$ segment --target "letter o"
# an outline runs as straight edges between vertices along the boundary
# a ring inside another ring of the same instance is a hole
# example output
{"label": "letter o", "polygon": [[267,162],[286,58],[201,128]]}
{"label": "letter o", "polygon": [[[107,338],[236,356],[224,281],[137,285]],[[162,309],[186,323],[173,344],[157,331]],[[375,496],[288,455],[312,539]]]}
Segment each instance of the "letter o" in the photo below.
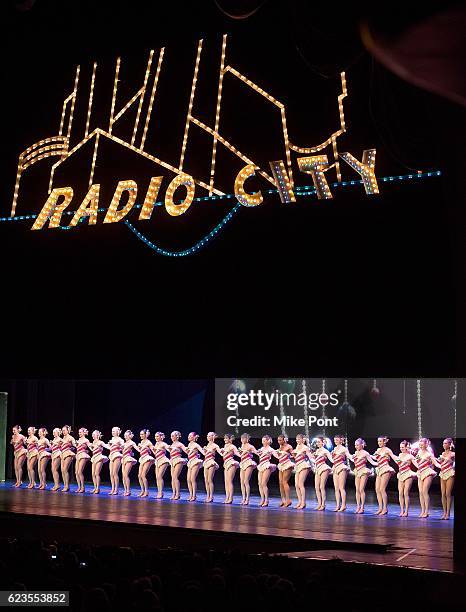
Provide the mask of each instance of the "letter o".
{"label": "letter o", "polygon": [[[168,213],[172,216],[178,216],[184,214],[191,204],[193,200],[195,192],[195,185],[194,180],[189,174],[182,173],[174,177],[175,178],[170,182],[165,195],[165,207]],[[175,204],[173,200],[173,196],[178,187],[185,186],[187,191],[185,200],[179,204]]]}

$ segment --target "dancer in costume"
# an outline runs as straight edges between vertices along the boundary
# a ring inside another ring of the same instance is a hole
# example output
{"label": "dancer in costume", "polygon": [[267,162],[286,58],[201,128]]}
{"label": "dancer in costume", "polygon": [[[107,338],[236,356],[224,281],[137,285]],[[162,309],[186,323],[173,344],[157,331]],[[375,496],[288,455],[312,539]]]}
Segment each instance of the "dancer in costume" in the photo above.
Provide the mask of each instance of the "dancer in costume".
{"label": "dancer in costume", "polygon": [[102,434],[99,430],[94,430],[92,433],[92,441],[91,445],[92,455],[91,461],[92,465],[92,478],[94,486],[92,493],[95,494],[100,494],[101,472],[104,463],[108,462],[108,457],[102,453],[104,449],[109,450],[110,447],[101,440]]}
{"label": "dancer in costume", "polygon": [[235,437],[231,434],[224,434],[224,446],[220,449],[220,453],[223,459],[225,491],[225,497],[224,504],[230,504],[233,502],[234,490],[234,477],[238,467],[239,467],[239,463],[234,459],[235,455],[238,455],[238,450],[233,443]]}
{"label": "dancer in costume", "polygon": [[76,442],[73,436],[71,436],[71,427],[68,425],[64,425],[62,429],[61,459],[61,468],[63,484],[64,484],[62,492],[68,492],[70,483],[70,470],[71,464],[75,457],[76,446]]}
{"label": "dancer in costume", "polygon": [[28,428],[28,436],[26,441],[27,447],[27,468],[29,481],[28,488],[35,488],[35,469],[38,459],[38,439],[35,434],[36,428],[32,426]]}
{"label": "dancer in costume", "polygon": [[245,433],[241,437],[241,444],[237,454],[240,458],[240,480],[242,496],[241,505],[248,505],[250,496],[250,481],[253,470],[258,466],[253,460],[253,453],[257,452],[254,446],[249,442],[250,438],[249,434]]}
{"label": "dancer in costume", "polygon": [[172,493],[171,500],[180,500],[180,480],[179,480],[182,469],[187,462],[186,458],[182,457],[181,454],[184,446],[181,442],[181,433],[175,430],[171,434],[171,443],[169,447],[170,453],[171,476],[172,486]]}
{"label": "dancer in costume", "polygon": [[204,476],[206,492],[206,497],[205,502],[209,503],[213,501],[214,489],[214,476],[219,467],[218,463],[215,460],[216,453],[221,454],[219,446],[214,442],[218,435],[214,432],[209,432],[207,435],[207,443],[203,450],[204,454]]}
{"label": "dancer in costume", "polygon": [[274,455],[278,460],[278,468],[279,484],[281,499],[280,507],[287,507],[291,506],[290,489],[289,481],[295,465],[291,459],[293,450],[292,446],[290,445],[286,436],[282,434],[278,436],[277,441],[279,446],[277,450],[274,451]]}
{"label": "dancer in costume", "polygon": [[137,495],[140,497],[148,497],[148,483],[147,474],[152,464],[155,463],[155,459],[152,453],[153,446],[149,438],[150,436],[150,432],[147,428],[140,431],[140,441],[138,448],[140,454],[139,461],[139,468],[138,477],[141,489],[140,493]]}
{"label": "dancer in costume", "polygon": [[440,473],[439,471],[442,499],[443,514],[441,518],[447,521],[450,517],[452,491],[455,478],[455,470],[454,465],[455,459],[454,444],[452,438],[446,438],[443,442],[443,451],[435,465],[440,468]]}
{"label": "dancer in costume", "polygon": [[12,427],[11,445],[13,445],[14,455],[14,468],[16,480],[15,487],[20,487],[22,483],[23,466],[27,455],[27,451],[25,447],[26,441],[26,437],[21,432],[22,430],[19,424]]}
{"label": "dancer in costume", "polygon": [[108,444],[110,448],[109,459],[109,465],[111,485],[111,490],[109,495],[118,495],[119,491],[119,472],[122,460],[122,452],[124,444],[124,440],[120,437],[121,429],[116,426],[112,428],[112,437]]}
{"label": "dancer in costume", "polygon": [[377,461],[373,459],[371,455],[365,450],[366,442],[362,438],[358,438],[355,442],[355,452],[350,459],[354,464],[354,469],[356,497],[356,509],[355,513],[361,514],[364,513],[365,501],[365,490],[368,478],[371,473],[371,469],[367,467],[367,461],[372,465],[377,466]]}
{"label": "dancer in costume", "polygon": [[61,428],[55,427],[52,432],[53,438],[51,442],[51,465],[53,481],[54,481],[54,486],[52,487],[52,491],[57,491],[60,487],[61,454],[62,440],[61,436],[62,432]]}
{"label": "dancer in costume", "polygon": [[124,434],[124,443],[122,451],[122,474],[124,489],[124,496],[130,496],[131,492],[130,477],[132,466],[138,462],[134,456],[134,450],[138,450],[138,447],[133,440],[134,435],[131,430],[126,430]]}
{"label": "dancer in costume", "polygon": [[419,450],[414,461],[413,462],[417,469],[419,496],[421,509],[420,518],[427,518],[429,515],[430,498],[429,491],[432,481],[436,474],[432,467],[438,463],[435,458],[430,445],[430,441],[426,438],[421,438],[419,441]]}
{"label": "dancer in costume", "polygon": [[375,469],[376,475],[375,488],[378,504],[377,515],[386,515],[388,512],[388,498],[386,490],[391,476],[396,472],[389,464],[390,459],[395,460],[395,456],[387,444],[389,440],[387,436],[379,436],[377,440],[378,448],[373,455],[373,457],[377,462],[377,466]]}
{"label": "dancer in costume", "polygon": [[413,480],[418,475],[411,469],[414,464],[415,458],[410,451],[410,444],[407,440],[403,440],[400,444],[400,454],[394,458],[398,465],[398,472],[397,476],[398,482],[398,487],[400,510],[399,516],[404,517],[408,516],[410,501],[409,495]]}
{"label": "dancer in costume", "polygon": [[85,493],[85,486],[84,469],[87,463],[91,459],[89,452],[91,448],[91,443],[87,437],[89,431],[85,428],[81,427],[78,432],[78,436],[76,453],[75,472],[76,479],[78,486],[76,493]]}
{"label": "dancer in costume", "polygon": [[316,440],[316,450],[314,453],[315,477],[314,475],[315,485],[315,489],[317,500],[317,506],[316,510],[322,511],[325,510],[326,502],[326,486],[327,480],[332,470],[331,466],[326,461],[332,461],[331,454],[325,446],[325,438],[322,436],[318,436]]}
{"label": "dancer in costume", "polygon": [[39,489],[46,489],[46,471],[47,465],[51,457],[50,441],[46,437],[48,433],[45,427],[40,427],[38,433],[39,433],[38,446],[38,465],[39,485]]}
{"label": "dancer in costume", "polygon": [[274,454],[273,448],[271,447],[272,439],[268,434],[262,437],[262,447],[256,451],[259,458],[259,462],[257,467],[259,491],[261,499],[260,507],[267,507],[269,503],[269,495],[268,482],[271,475],[277,468],[276,464],[271,463],[271,459]]}
{"label": "dancer in costume", "polygon": [[164,441],[165,435],[163,432],[156,432],[155,437],[155,443],[152,450],[155,456],[155,470],[157,489],[157,493],[156,498],[159,499],[163,498],[164,475],[170,463],[170,462],[166,454],[169,449],[169,445]]}
{"label": "dancer in costume", "polygon": [[335,492],[336,505],[333,511],[344,512],[346,509],[346,482],[348,473],[350,469],[346,460],[352,458],[346,446],[346,438],[342,435],[338,435],[334,437],[334,448],[331,454],[331,460],[333,463],[332,473]]}
{"label": "dancer in costume", "polygon": [[200,435],[195,432],[190,432],[188,435],[188,445],[182,449],[187,455],[188,459],[187,464],[187,482],[189,493],[188,501],[196,501],[197,495],[197,479],[199,471],[203,463],[201,457],[204,453],[197,441]]}
{"label": "dancer in costume", "polygon": [[295,486],[298,499],[297,509],[304,509],[306,506],[306,496],[305,481],[311,469],[312,452],[309,446],[307,445],[308,441],[306,437],[302,434],[298,434],[296,437],[296,446],[293,451],[293,455],[295,459]]}

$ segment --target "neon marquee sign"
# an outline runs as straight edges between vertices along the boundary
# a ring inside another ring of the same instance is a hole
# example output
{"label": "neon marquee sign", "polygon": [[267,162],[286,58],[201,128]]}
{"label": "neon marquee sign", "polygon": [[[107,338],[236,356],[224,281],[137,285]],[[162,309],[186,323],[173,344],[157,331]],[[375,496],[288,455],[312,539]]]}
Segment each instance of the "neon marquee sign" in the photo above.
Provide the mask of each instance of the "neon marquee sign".
{"label": "neon marquee sign", "polygon": [[[160,49],[156,59],[154,50],[149,52],[144,78],[140,87],[128,101],[121,103],[118,93],[122,63],[120,57],[116,61],[108,126],[92,128],[95,84],[98,77],[97,63],[93,64],[90,82],[80,85],[87,95],[87,109],[84,133],[76,144],[70,147],[71,137],[76,138],[73,122],[80,83],[80,65],[76,69],[73,89],[63,102],[58,134],[35,143],[20,154],[11,212],[12,219],[16,216],[22,175],[31,166],[42,160],[58,157],[51,167],[47,198],[39,214],[33,217],[32,231],[50,228],[66,229],[88,224],[125,222],[139,237],[145,238],[130,222],[147,222],[153,219],[154,206],[162,206],[170,216],[184,215],[194,201],[233,197],[220,190],[216,182],[216,162],[218,147],[224,147],[241,160],[243,166],[231,183],[237,204],[220,225],[224,224],[239,207],[256,207],[264,202],[262,190],[254,192],[247,186],[248,179],[256,174],[272,185],[284,204],[296,203],[296,197],[303,188],[295,185],[295,173],[311,175],[314,192],[318,199],[329,199],[333,198],[332,187],[327,180],[329,171],[334,170],[337,185],[342,184],[341,161],[351,168],[358,180],[350,183],[362,183],[367,195],[379,194],[379,189],[375,172],[376,149],[365,150],[360,160],[349,152],[339,152],[338,139],[346,130],[343,100],[348,96],[345,73],[340,74],[341,91],[337,98],[339,125],[324,142],[314,146],[298,146],[289,138],[285,104],[226,62],[227,34],[222,41],[215,114],[211,126],[197,119],[195,109],[196,89],[201,63],[203,40],[198,42],[180,155],[177,162],[169,162],[146,149],[147,134],[157,99],[157,89],[166,49]],[[223,87],[225,78],[234,78],[263,98],[265,103],[275,107],[280,115],[282,158],[268,163],[268,167],[261,167],[253,158],[222,136],[220,127]],[[94,183],[94,176],[99,157],[99,146],[103,140],[109,140],[153,163],[156,169],[151,176],[141,204],[137,204],[138,184],[130,178],[120,179],[107,208],[101,208],[99,183]],[[74,211],[69,210],[74,195],[72,186],[59,187],[54,185],[55,170],[77,152],[89,141],[93,141],[93,155],[89,170],[87,194]],[[211,137],[210,173],[208,178],[190,175],[184,169],[185,155],[190,133],[194,129],[200,129]],[[129,108],[137,108],[130,138],[124,139],[119,136],[119,127]],[[202,189],[206,197],[196,198],[196,189]],[[70,223],[64,224],[65,215],[71,216]],[[163,202],[156,201],[164,190]],[[182,201],[174,199],[182,194],[186,197]],[[164,176],[167,172],[175,176],[168,178]],[[182,254],[190,254],[189,249]]]}

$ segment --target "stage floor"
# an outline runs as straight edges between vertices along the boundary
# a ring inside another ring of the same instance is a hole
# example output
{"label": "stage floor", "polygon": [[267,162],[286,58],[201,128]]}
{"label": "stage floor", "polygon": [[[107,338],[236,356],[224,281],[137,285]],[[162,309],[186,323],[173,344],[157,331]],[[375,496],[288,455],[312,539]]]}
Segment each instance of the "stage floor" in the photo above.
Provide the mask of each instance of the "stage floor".
{"label": "stage floor", "polygon": [[435,507],[428,519],[416,518],[420,508],[413,502],[409,518],[399,518],[399,507],[391,503],[388,515],[381,517],[374,514],[376,509],[372,497],[364,515],[354,514],[354,503],[350,503],[345,513],[332,511],[333,504],[330,498],[326,512],[316,512],[314,499],[305,510],[279,508],[279,498],[271,498],[269,508],[260,508],[258,497],[252,496],[249,507],[239,505],[240,498],[236,496],[234,505],[223,505],[220,491],[213,503],[203,503],[204,493],[199,494],[197,503],[186,502],[187,493],[183,490],[181,501],[170,501],[168,490],[162,500],[155,499],[153,490],[149,498],[138,498],[136,490],[130,497],[108,495],[109,487],[102,487],[100,495],[53,492],[49,490],[27,489],[25,485],[17,490],[8,482],[0,484],[0,534],[31,535],[46,538],[66,532],[68,538],[88,539],[94,543],[141,544],[242,547],[249,550],[273,552],[312,559],[327,559],[338,557],[345,561],[365,562],[451,572],[455,570],[452,556],[453,542],[453,519],[446,521],[440,520],[441,512],[438,508],[438,499],[433,499]]}

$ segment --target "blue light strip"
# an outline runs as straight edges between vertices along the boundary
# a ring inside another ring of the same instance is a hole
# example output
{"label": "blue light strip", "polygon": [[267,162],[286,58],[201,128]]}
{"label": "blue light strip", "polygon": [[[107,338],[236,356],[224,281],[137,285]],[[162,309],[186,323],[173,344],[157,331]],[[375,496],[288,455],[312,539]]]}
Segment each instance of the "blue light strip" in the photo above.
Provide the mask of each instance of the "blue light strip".
{"label": "blue light strip", "polygon": [[191,247],[181,251],[169,251],[156,245],[149,240],[142,234],[128,221],[124,222],[134,234],[148,246],[159,254],[166,256],[177,257],[181,257],[193,254],[205,246],[209,241],[215,237],[240,209],[242,205],[238,203],[234,207],[211,232]]}
{"label": "blue light strip", "polygon": [[[237,202],[232,210],[205,236],[191,247],[181,251],[169,251],[155,244],[148,239],[128,221],[123,221],[127,226],[139,239],[156,252],[161,255],[173,257],[181,257],[193,254],[201,249],[219,233],[239,210],[243,206]],[[399,175],[380,177],[377,180],[381,182],[395,182],[441,176],[441,171],[437,170],[436,171],[420,172],[415,174]],[[312,185],[294,187],[295,195],[301,197],[315,194],[315,187]],[[193,202],[200,202],[216,200],[236,199],[234,194],[227,194],[220,196],[209,196],[194,198]],[[35,220],[37,215],[33,214],[10,217],[0,217],[0,222],[10,222],[31,220]],[[332,188],[353,186],[363,184],[363,180],[352,180],[350,181],[335,182],[331,184]],[[263,192],[269,194],[278,194],[278,189],[271,189]],[[63,215],[74,215],[76,211],[64,211]],[[60,226],[60,229],[65,230],[74,229],[67,226]],[[162,206],[164,202],[156,202],[153,206]],[[136,204],[134,208],[141,208],[141,204]],[[107,210],[98,208],[98,212],[104,212]],[[86,221],[84,216],[79,222]]]}

